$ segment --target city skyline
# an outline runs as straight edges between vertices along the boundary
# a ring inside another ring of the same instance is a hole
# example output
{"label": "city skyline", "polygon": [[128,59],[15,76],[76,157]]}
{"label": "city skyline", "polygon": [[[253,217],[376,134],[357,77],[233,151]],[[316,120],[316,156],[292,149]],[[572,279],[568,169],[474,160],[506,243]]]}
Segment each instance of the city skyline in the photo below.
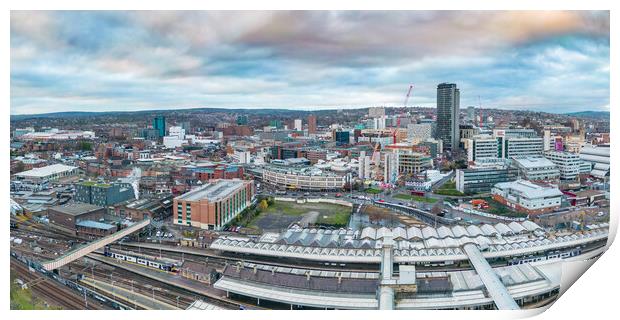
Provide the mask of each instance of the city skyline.
{"label": "city skyline", "polygon": [[11,114],[32,114],[62,111],[125,111],[209,108],[343,109],[376,106],[402,106],[409,84],[416,86],[407,106],[435,107],[436,84],[443,82],[456,83],[461,90],[461,108],[480,104],[483,108],[520,109],[558,113],[582,111],[609,111],[609,12],[545,11],[436,12],[432,11],[390,12],[285,12],[79,12],[13,11],[11,15]]}

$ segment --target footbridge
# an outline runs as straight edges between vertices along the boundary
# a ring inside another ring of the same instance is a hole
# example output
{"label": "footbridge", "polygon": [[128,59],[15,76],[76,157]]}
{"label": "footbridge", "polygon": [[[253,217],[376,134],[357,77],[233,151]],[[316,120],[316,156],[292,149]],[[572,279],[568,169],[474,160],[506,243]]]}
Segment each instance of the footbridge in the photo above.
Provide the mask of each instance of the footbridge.
{"label": "footbridge", "polygon": [[501,310],[516,310],[520,309],[519,306],[508,291],[488,262],[474,244],[468,243],[463,248],[475,270],[479,276],[482,282],[485,286],[490,296],[493,300],[497,308]]}
{"label": "footbridge", "polygon": [[42,265],[44,269],[49,271],[57,269],[86,255],[92,252],[116,241],[149,225],[151,221],[149,218],[137,222],[126,228],[100,239],[80,246],[51,261],[43,262]]}

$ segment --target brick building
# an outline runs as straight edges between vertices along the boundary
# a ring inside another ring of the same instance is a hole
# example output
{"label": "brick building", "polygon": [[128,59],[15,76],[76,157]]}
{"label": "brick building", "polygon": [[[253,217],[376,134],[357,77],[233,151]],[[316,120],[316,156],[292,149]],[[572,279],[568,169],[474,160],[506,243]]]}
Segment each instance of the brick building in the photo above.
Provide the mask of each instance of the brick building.
{"label": "brick building", "polygon": [[233,179],[234,180],[214,180],[202,186],[175,198],[173,208],[173,220],[174,224],[198,227],[204,229],[219,230],[238,215],[242,211],[250,205],[254,198],[255,194],[255,189],[253,181]]}

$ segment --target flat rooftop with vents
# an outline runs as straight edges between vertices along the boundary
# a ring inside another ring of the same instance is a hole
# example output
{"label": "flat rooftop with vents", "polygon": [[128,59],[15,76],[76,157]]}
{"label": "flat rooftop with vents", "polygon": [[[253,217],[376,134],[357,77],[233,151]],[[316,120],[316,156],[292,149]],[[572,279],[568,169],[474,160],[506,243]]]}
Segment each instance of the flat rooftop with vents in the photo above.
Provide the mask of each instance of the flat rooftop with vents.
{"label": "flat rooftop with vents", "polygon": [[210,202],[218,201],[224,198],[237,189],[242,187],[244,184],[244,180],[219,180],[198,188],[182,195],[176,198],[178,200],[192,201],[207,200]]}

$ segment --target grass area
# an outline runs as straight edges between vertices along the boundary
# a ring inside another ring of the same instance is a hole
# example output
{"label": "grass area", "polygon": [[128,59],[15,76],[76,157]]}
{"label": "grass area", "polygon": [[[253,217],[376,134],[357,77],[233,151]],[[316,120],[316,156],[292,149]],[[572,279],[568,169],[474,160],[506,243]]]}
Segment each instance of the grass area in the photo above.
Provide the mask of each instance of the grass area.
{"label": "grass area", "polygon": [[382,192],[382,190],[377,188],[368,188],[364,190],[365,193],[374,194],[378,194]]}
{"label": "grass area", "polygon": [[269,206],[247,220],[239,224],[254,231],[258,232],[264,228],[271,229],[282,227],[286,227],[289,223],[300,220],[305,215],[312,212],[317,213],[315,224],[317,225],[337,227],[345,227],[348,223],[351,212],[351,207],[327,203],[308,203],[300,204],[295,202],[279,201],[274,201]]}
{"label": "grass area", "polygon": [[450,182],[447,182],[438,189],[434,191],[435,194],[449,196],[464,196],[465,194],[456,190],[456,182],[452,181],[448,181]]}
{"label": "grass area", "polygon": [[268,214],[275,214],[277,213],[292,216],[298,216],[308,212],[308,210],[302,206],[305,206],[294,202],[276,201],[266,209],[261,212],[261,215]]}
{"label": "grass area", "polygon": [[11,283],[10,288],[10,310],[50,310],[59,309],[61,308],[47,307],[44,302],[37,298],[33,296],[30,289],[23,289],[15,282],[16,278],[12,273],[10,279]]}
{"label": "grass area", "polygon": [[489,209],[483,210],[489,213],[501,216],[510,217],[516,217],[518,218],[523,217],[527,217],[527,214],[513,211],[504,205],[496,201],[489,197],[490,198],[484,198],[485,202],[486,200],[489,205]]}
{"label": "grass area", "polygon": [[438,199],[424,197],[415,195],[403,194],[398,194],[393,196],[393,198],[395,198],[409,201],[413,200],[414,201],[429,203],[436,203]]}
{"label": "grass area", "polygon": [[344,227],[348,224],[351,212],[337,212],[337,213],[327,216],[323,215],[319,215],[318,220],[317,218],[316,224],[320,225],[324,225],[338,227]]}

